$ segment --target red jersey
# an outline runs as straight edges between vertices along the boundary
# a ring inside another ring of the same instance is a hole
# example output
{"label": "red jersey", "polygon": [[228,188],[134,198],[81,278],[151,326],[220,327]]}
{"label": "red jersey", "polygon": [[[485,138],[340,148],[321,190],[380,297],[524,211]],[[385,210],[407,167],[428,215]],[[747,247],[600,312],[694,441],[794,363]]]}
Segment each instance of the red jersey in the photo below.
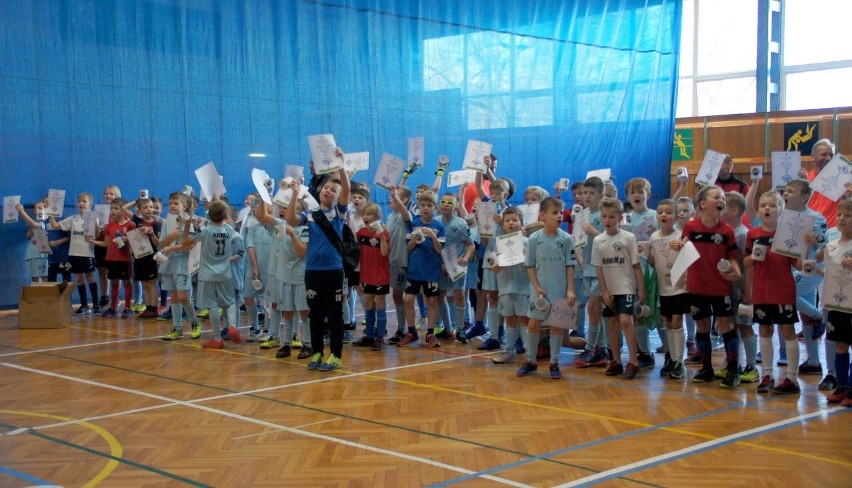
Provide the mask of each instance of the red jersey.
{"label": "red jersey", "polygon": [[722,277],[717,267],[721,259],[734,260],[739,259],[740,253],[733,228],[729,225],[720,221],[715,227],[709,228],[704,225],[700,218],[695,218],[683,226],[682,235],[695,246],[700,258],[689,267],[687,273],[687,292],[694,294],[708,296],[730,296],[733,290],[732,283]]}
{"label": "red jersey", "polygon": [[126,236],[127,231],[135,229],[136,225],[131,221],[127,221],[123,224],[119,224],[111,220],[105,226],[103,231],[104,239],[107,243],[106,261],[117,261],[130,262],[131,258],[130,245],[125,242],[123,247],[119,248],[113,241],[117,235]]}
{"label": "red jersey", "polygon": [[[766,251],[764,261],[754,261],[752,292],[752,303],[766,305],[795,305],[797,297],[796,288],[791,266],[795,263],[797,259]],[[746,256],[750,255],[754,244],[759,243],[771,248],[776,231],[768,231],[756,226],[748,231],[746,243]]]}
{"label": "red jersey", "polygon": [[[360,282],[366,285],[381,286],[388,286],[390,282],[390,252],[385,256],[381,256],[380,240],[379,236],[373,234],[367,227],[363,227],[356,233],[356,237],[360,250]],[[390,247],[388,231],[384,231],[384,236]]]}
{"label": "red jersey", "polygon": [[[827,222],[828,228],[835,227],[837,210],[839,206],[839,201],[834,201],[825,196],[817,191],[813,191],[808,203],[808,207],[824,216]],[[811,183],[815,178],[817,174],[815,169],[813,169],[808,172],[807,180]]]}

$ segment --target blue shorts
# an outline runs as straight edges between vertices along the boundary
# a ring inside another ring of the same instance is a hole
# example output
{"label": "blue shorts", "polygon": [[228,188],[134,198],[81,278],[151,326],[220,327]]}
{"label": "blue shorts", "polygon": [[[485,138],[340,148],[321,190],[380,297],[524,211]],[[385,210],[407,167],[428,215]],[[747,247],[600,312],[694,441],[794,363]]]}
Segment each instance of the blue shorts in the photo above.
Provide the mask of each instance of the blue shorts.
{"label": "blue shorts", "polygon": [[187,291],[191,289],[191,281],[189,276],[184,274],[161,274],[161,289],[169,291]]}
{"label": "blue shorts", "polygon": [[518,316],[527,316],[527,313],[530,302],[528,294],[509,293],[509,294],[500,295],[498,299],[500,314],[505,317]]}
{"label": "blue shorts", "polygon": [[227,307],[235,303],[234,291],[230,281],[202,281],[200,280],[198,284],[198,294],[197,305],[199,308],[214,309],[221,307]]}

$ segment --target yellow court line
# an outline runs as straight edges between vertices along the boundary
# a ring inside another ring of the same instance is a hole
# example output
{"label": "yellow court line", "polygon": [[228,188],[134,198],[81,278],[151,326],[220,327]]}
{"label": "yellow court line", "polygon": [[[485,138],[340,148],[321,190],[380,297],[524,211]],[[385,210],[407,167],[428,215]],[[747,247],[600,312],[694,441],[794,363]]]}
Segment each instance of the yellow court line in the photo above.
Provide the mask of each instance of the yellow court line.
{"label": "yellow court line", "polygon": [[[104,439],[110,447],[110,455],[114,458],[120,458],[123,454],[123,448],[117,439],[104,428],[88,422],[81,422],[69,417],[27,411],[7,410],[0,410],[0,413],[4,413],[22,416],[48,418],[67,422],[71,422],[83,426],[92,430]],[[110,459],[102,470],[93,478],[82,486],[85,488],[91,488],[97,485],[105,479],[119,466],[119,462],[115,459]]]}

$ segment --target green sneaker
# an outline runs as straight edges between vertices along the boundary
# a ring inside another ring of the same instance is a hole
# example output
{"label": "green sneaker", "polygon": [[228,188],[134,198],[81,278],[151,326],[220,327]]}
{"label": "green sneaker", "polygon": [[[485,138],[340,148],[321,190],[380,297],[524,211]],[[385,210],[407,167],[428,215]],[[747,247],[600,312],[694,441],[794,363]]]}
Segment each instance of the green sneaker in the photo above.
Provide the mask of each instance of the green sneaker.
{"label": "green sneaker", "polygon": [[311,356],[311,361],[307,365],[308,370],[317,370],[320,368],[322,359],[322,353],[316,353]]}
{"label": "green sneaker", "polygon": [[206,308],[197,312],[197,316],[200,318],[205,318],[209,316],[209,309],[206,309]]}
{"label": "green sneaker", "polygon": [[740,374],[740,381],[744,383],[752,383],[756,382],[760,380],[760,375],[756,369],[749,365],[745,367],[745,368]]}
{"label": "green sneaker", "polygon": [[182,329],[177,328],[173,328],[170,332],[165,335],[161,337],[162,340],[167,341],[182,339],[183,335]]}
{"label": "green sneaker", "polygon": [[326,362],[319,366],[319,371],[331,371],[336,370],[342,368],[343,364],[342,365],[342,360],[333,354],[331,354],[326,361]]}
{"label": "green sneaker", "polygon": [[437,336],[443,333],[445,329],[441,326],[436,326],[434,329],[434,334]]}
{"label": "green sneaker", "polygon": [[715,378],[720,379],[724,379],[727,375],[727,367],[723,368],[725,369],[715,371]]}
{"label": "green sneaker", "polygon": [[301,340],[294,336],[291,343],[291,347],[294,349],[300,349],[302,348],[302,344]]}
{"label": "green sneaker", "polygon": [[198,339],[201,335],[201,328],[199,322],[195,322],[191,324],[191,332],[190,337],[193,339]]}
{"label": "green sneaker", "polygon": [[261,349],[269,349],[278,348],[281,344],[279,339],[274,337],[272,337],[269,339],[261,343],[260,346]]}

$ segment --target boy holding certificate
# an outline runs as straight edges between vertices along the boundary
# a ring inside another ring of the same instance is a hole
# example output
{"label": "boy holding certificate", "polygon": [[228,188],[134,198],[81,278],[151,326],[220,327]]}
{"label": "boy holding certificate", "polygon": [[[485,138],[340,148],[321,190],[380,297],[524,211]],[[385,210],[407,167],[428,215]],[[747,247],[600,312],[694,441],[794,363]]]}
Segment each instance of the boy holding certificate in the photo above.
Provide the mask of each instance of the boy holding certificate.
{"label": "boy holding certificate", "polygon": [[836,218],[836,226],[840,234],[839,239],[830,241],[817,255],[817,260],[825,262],[823,293],[825,309],[829,309],[827,323],[827,340],[835,342],[835,361],[837,388],[827,398],[828,403],[838,403],[847,407],[852,407],[852,395],[850,395],[850,344],[852,344],[852,312],[847,306],[841,307],[847,298],[843,292],[844,277],[852,267],[852,201],[844,200],[839,203]]}

